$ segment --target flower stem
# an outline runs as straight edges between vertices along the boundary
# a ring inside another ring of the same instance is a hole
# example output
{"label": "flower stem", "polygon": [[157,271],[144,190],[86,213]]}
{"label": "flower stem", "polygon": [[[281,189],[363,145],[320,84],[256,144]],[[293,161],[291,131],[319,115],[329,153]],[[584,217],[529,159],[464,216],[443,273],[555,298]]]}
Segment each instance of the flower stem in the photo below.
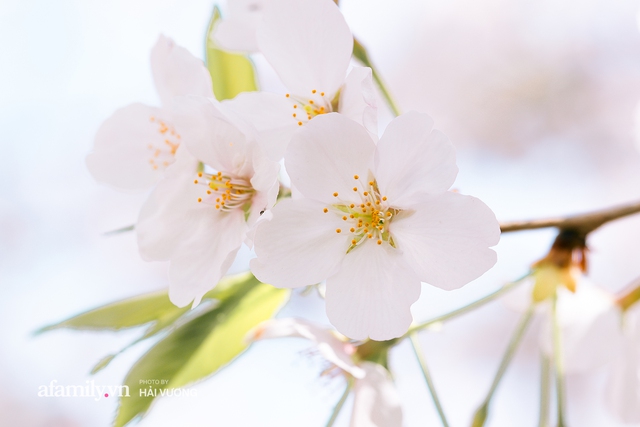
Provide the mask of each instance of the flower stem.
{"label": "flower stem", "polygon": [[369,57],[366,49],[358,40],[354,38],[353,55],[356,58],[364,65],[368,67],[372,70],[372,76],[379,88],[388,106],[395,116],[399,116],[401,113],[399,107],[392,97],[390,92],[386,86],[376,68],[372,63]]}
{"label": "flower stem", "polygon": [[417,334],[413,332],[410,336],[412,346],[421,368],[425,380],[431,396],[438,413],[443,426],[444,427],[449,427],[448,423],[438,396],[429,370],[427,366],[425,358],[418,340]]}
{"label": "flower stem", "polygon": [[450,319],[466,313],[484,305],[485,304],[492,301],[502,295],[511,290],[523,281],[529,274],[528,272],[526,275],[513,282],[509,283],[492,293],[480,299],[460,308],[422,323],[412,326],[406,334],[400,339],[403,339],[415,332],[426,328],[433,325]]}
{"label": "flower stem", "polygon": [[541,358],[541,379],[540,400],[539,427],[549,427],[549,421],[548,423],[551,389],[551,362],[548,356],[542,355]]}
{"label": "flower stem", "polygon": [[565,427],[565,414],[565,397],[564,376],[564,372],[561,337],[559,323],[557,313],[557,297],[555,294],[552,301],[552,313],[553,331],[554,353],[555,373],[556,387],[557,409],[557,427]]}
{"label": "flower stem", "polygon": [[343,406],[346,401],[351,390],[353,385],[353,379],[348,378],[346,387],[344,392],[334,408],[330,417],[325,427],[332,427],[337,419],[340,413]]}
{"label": "flower stem", "polygon": [[493,381],[485,399],[477,412],[483,412],[486,414],[491,400],[507,368],[512,360],[519,345],[526,332],[527,328],[530,323],[534,309],[534,305],[532,304],[521,318],[521,319],[514,333],[504,354]]}

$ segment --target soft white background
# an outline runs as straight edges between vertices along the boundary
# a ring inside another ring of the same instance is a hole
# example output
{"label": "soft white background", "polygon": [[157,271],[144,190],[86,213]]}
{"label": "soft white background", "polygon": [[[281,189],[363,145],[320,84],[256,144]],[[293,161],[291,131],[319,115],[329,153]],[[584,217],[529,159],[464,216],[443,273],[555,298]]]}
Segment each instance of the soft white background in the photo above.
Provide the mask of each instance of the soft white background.
{"label": "soft white background", "polygon": [[[166,286],[165,266],[140,261],[132,234],[106,238],[100,233],[133,223],[144,195],[122,195],[94,183],[83,165],[97,127],[114,109],[135,101],[157,104],[148,65],[148,52],[160,32],[202,57],[203,34],[213,5],[211,0],[114,0],[107,2],[71,0],[0,1],[0,409],[0,426],[34,427],[108,426],[116,408],[116,400],[37,398],[38,387],[56,379],[60,384],[85,384],[92,364],[136,338],[136,331],[117,334],[58,331],[34,337],[32,331],[96,305]],[[483,0],[421,1],[343,0],[343,10],[354,32],[367,46],[403,109],[427,111],[458,148],[460,175],[455,187],[488,203],[502,220],[558,215],[598,208],[640,198],[640,158],[634,146],[634,114],[640,95],[640,36],[636,24],[637,0]],[[198,397],[160,400],[140,426],[323,426],[344,384],[318,377],[323,365],[318,356],[308,357],[304,340],[284,340],[258,343],[233,366],[197,386]],[[422,341],[452,426],[466,426],[489,385],[517,316],[496,303],[446,325],[444,331],[424,333]],[[447,293],[425,286],[422,299],[414,307],[415,318],[424,320],[473,300],[523,273],[531,263],[544,254],[554,236],[549,230],[506,235],[498,247],[499,263],[492,271],[460,291]],[[603,228],[592,236],[591,278],[611,290],[619,290],[640,274],[640,218],[629,218]],[[488,426],[537,426],[538,357],[533,329],[497,392]],[[401,345],[392,355],[391,364],[404,402],[407,426],[439,425],[409,346]],[[618,426],[602,407],[606,368],[568,379],[568,418],[571,426]],[[128,368],[149,346],[144,344],[131,349],[93,379],[99,384],[120,384]],[[317,298],[296,296],[282,315],[300,315],[324,322],[322,303]],[[278,87],[269,73],[263,80],[265,87]],[[338,424],[348,426],[348,404]],[[380,112],[383,125],[389,118],[388,112]]]}

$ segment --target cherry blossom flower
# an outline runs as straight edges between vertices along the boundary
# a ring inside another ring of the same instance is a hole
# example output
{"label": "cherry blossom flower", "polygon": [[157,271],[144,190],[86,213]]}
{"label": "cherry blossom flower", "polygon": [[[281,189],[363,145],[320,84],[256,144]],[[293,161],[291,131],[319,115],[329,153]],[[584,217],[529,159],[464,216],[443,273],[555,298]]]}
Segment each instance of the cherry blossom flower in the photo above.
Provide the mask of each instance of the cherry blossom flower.
{"label": "cherry blossom flower", "polygon": [[382,366],[376,363],[357,360],[356,349],[352,344],[332,331],[303,320],[287,318],[267,321],[250,333],[250,339],[255,340],[271,338],[294,337],[304,338],[312,341],[320,353],[331,365],[325,374],[337,368],[346,378],[353,378],[354,382],[353,386],[354,404],[350,423],[350,427],[397,427],[402,425],[402,412],[400,404],[400,398],[387,370]]}
{"label": "cherry blossom flower", "polygon": [[410,306],[419,298],[421,281],[448,290],[459,288],[491,268],[496,261],[496,253],[488,248],[498,243],[500,231],[493,212],[479,199],[447,191],[457,176],[454,149],[443,134],[432,129],[433,121],[425,113],[409,112],[392,121],[377,145],[364,127],[342,115],[333,113],[315,119],[294,136],[284,160],[293,185],[300,192],[300,198],[282,201],[272,210],[273,218],[260,224],[255,233],[255,250],[258,256],[251,264],[252,271],[261,280],[279,287],[297,287],[315,284],[326,279],[326,305],[330,322],[342,333],[354,339],[384,340],[400,336],[407,330],[412,320]]}
{"label": "cherry blossom flower", "polygon": [[219,46],[227,50],[249,52],[259,52],[256,32],[262,17],[262,12],[268,0],[232,0],[227,2],[228,6],[228,17],[218,23],[212,36]]}
{"label": "cherry blossom flower", "polygon": [[[504,301],[508,307],[520,312],[525,312],[530,305],[536,303],[535,315],[542,320],[538,338],[539,347],[547,357],[554,357],[553,323],[551,301],[554,294],[557,299],[556,306],[562,351],[563,364],[566,374],[585,372],[603,365],[613,358],[619,343],[618,318],[614,296],[591,282],[575,267],[560,268],[548,264],[544,264],[534,268],[532,275],[526,279],[524,283],[504,297]],[[540,298],[542,288],[547,296]]]}
{"label": "cherry blossom flower", "polygon": [[165,169],[175,161],[176,152],[182,141],[182,136],[175,130],[170,108],[174,96],[185,95],[213,96],[211,78],[202,61],[194,57],[185,49],[177,45],[171,40],[161,35],[151,51],[151,67],[156,88],[162,103],[161,108],[135,103],[118,110],[102,124],[96,135],[93,151],[86,157],[87,167],[97,181],[102,182],[123,190],[141,190],[148,189],[162,177]]}
{"label": "cherry blossom flower", "polygon": [[[257,221],[262,211],[275,203],[278,190],[278,164],[268,160],[259,148],[250,129],[224,115],[214,99],[187,97],[176,101],[178,112],[175,117],[189,153],[179,148],[176,164],[168,170],[164,179],[160,181],[141,211],[136,228],[140,253],[145,260],[170,261],[170,299],[175,305],[184,306],[192,302],[196,306],[204,294],[213,287],[227,271],[246,236],[248,227]],[[198,169],[199,161],[205,166]]]}
{"label": "cherry blossom flower", "polygon": [[622,321],[622,331],[623,337],[622,342],[611,366],[610,374],[607,386],[607,405],[612,413],[625,423],[640,423],[640,304],[636,304],[624,313]]}
{"label": "cherry blossom flower", "polygon": [[262,135],[268,155],[277,161],[282,157],[293,133],[301,126],[318,116],[332,112],[339,112],[364,125],[373,135],[377,135],[377,121],[374,88],[370,68],[354,67],[347,76],[353,48],[353,37],[338,7],[330,0],[271,0],[264,3],[257,33],[257,44],[261,52],[277,73],[290,93],[283,95],[265,92],[246,92],[227,102],[227,106],[253,124]]}

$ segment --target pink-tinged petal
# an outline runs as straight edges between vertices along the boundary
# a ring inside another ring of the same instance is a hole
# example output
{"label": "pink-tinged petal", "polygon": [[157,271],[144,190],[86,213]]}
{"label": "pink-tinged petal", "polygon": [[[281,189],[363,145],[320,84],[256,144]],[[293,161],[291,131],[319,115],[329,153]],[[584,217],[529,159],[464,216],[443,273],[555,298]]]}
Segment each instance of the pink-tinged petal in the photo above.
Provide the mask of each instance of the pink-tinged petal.
{"label": "pink-tinged petal", "polygon": [[283,96],[265,92],[246,92],[238,95],[234,99],[221,102],[225,108],[254,127],[258,135],[258,142],[266,154],[274,161],[278,161],[282,158],[294,132],[299,129],[298,121],[292,116],[295,112],[292,102]]}
{"label": "pink-tinged petal", "polygon": [[326,360],[357,378],[362,378],[365,374],[363,370],[356,366],[351,356],[355,350],[353,345],[338,338],[332,331],[302,319],[288,318],[275,319],[264,322],[251,332],[250,339],[253,340],[292,337],[304,338],[313,342]]}
{"label": "pink-tinged petal", "polygon": [[193,95],[207,97],[213,97],[211,76],[201,60],[195,57],[184,48],[176,45],[173,40],[160,35],[151,53],[151,68],[156,88],[165,107],[170,106],[174,97],[184,95]]}
{"label": "pink-tinged petal", "polygon": [[163,118],[163,110],[136,103],[115,111],[100,127],[95,138],[93,151],[86,157],[86,165],[96,181],[110,185],[123,190],[146,190],[160,179],[165,168],[173,162],[175,149],[180,142],[169,121]]}
{"label": "pink-tinged petal", "polygon": [[640,423],[640,305],[630,309],[623,319],[624,341],[613,364],[607,386],[606,402],[609,409],[617,418],[626,423]]}
{"label": "pink-tinged petal", "polygon": [[226,273],[234,260],[245,236],[247,229],[243,211],[239,209],[228,212],[217,211],[212,205],[199,211],[200,215],[190,219],[195,222],[193,232],[189,235],[183,235],[178,249],[171,258],[169,274],[170,282],[169,297],[174,304],[180,307],[185,306],[192,302],[194,307],[198,305],[205,293],[212,289]]}
{"label": "pink-tinged petal", "polygon": [[195,169],[190,173],[186,170],[177,173],[176,168],[172,170],[174,176],[161,180],[143,205],[135,228],[137,236],[139,250],[142,258],[147,261],[166,261],[179,251],[180,244],[196,232],[201,218],[211,214],[211,206],[196,202],[198,198],[202,196],[204,191],[202,186],[192,183],[196,173]]}
{"label": "pink-tinged petal", "polygon": [[407,332],[412,320],[410,306],[419,298],[421,287],[420,282],[412,270],[404,261],[401,253],[386,244],[378,245],[372,239],[355,248],[344,259],[340,270],[326,281],[326,308],[329,319],[339,332],[353,339],[362,340],[368,337],[374,340],[386,340],[398,337]]}
{"label": "pink-tinged petal", "polygon": [[228,3],[228,17],[223,21],[218,23],[213,34],[214,40],[224,49],[233,51],[252,52],[257,52],[258,48],[256,38],[256,31],[262,15],[262,11],[268,0],[235,0]]}
{"label": "pink-tinged petal", "polygon": [[[621,342],[621,336],[619,332],[619,316],[615,309],[614,302],[611,295],[582,278],[578,283],[575,294],[563,288],[557,288],[557,312],[565,370],[567,373],[584,372],[595,369],[612,359]],[[550,303],[546,303],[546,311],[544,320],[541,327],[539,341],[541,348],[547,355],[552,356],[554,351],[552,321]]]}
{"label": "pink-tinged petal", "polygon": [[257,52],[258,48],[256,38],[256,27],[248,23],[233,19],[219,22],[213,35],[216,44],[225,50],[241,52]]}
{"label": "pink-tinged petal", "polygon": [[412,111],[396,118],[388,125],[377,146],[375,175],[382,195],[387,196],[391,202],[399,206],[409,206],[427,194],[444,192],[453,184],[458,171],[455,160],[455,150],[444,134],[432,129],[433,121],[428,115]]}
{"label": "pink-tinged petal", "polygon": [[335,3],[330,0],[271,0],[266,6],[263,12],[263,19],[257,33],[258,45],[261,51],[273,67],[287,88],[295,95],[306,96],[313,90],[330,94],[335,94],[344,81],[351,57],[353,45],[353,37],[345,20]]}
{"label": "pink-tinged petal", "polygon": [[324,204],[309,200],[289,200],[281,200],[272,210],[273,218],[269,221],[260,221],[255,231],[254,248],[258,258],[251,260],[251,270],[258,279],[278,287],[300,287],[319,283],[337,271],[349,245],[350,236],[346,232],[336,233],[336,228],[344,227],[342,219],[331,212],[323,213]]}
{"label": "pink-tinged petal", "polygon": [[350,427],[398,427],[402,426],[403,418],[400,396],[393,382],[389,373],[385,368],[378,364],[370,362],[365,362],[361,365],[367,375],[362,379],[356,380],[354,387],[354,405],[351,418]]}
{"label": "pink-tinged petal", "polygon": [[356,67],[352,68],[345,81],[340,93],[339,108],[340,113],[361,124],[368,130],[374,142],[378,140],[378,127],[377,116],[376,95],[373,82],[371,69],[366,67]]}
{"label": "pink-tinged petal", "polygon": [[500,235],[499,225],[492,211],[481,201],[473,197],[447,192],[436,195],[432,195],[427,202],[415,206],[415,211],[401,212],[390,224],[390,232],[397,246],[422,281],[446,290],[456,289],[479,277],[496,263],[496,253],[488,248],[498,243]]}
{"label": "pink-tinged petal", "polygon": [[221,172],[236,173],[244,168],[248,160],[249,143],[245,134],[239,129],[237,124],[229,118],[221,111],[219,103],[212,99],[191,96],[175,98],[174,122],[191,154],[206,164]]}
{"label": "pink-tinged petal", "polygon": [[[375,149],[375,144],[364,127],[340,114],[332,113],[316,117],[294,134],[285,157],[285,165],[292,182],[299,192],[306,197],[332,204],[342,201],[360,201],[359,195],[352,190],[358,184],[358,180],[353,180],[356,174],[365,182],[368,178]],[[334,197],[334,193],[338,193],[338,197]]]}

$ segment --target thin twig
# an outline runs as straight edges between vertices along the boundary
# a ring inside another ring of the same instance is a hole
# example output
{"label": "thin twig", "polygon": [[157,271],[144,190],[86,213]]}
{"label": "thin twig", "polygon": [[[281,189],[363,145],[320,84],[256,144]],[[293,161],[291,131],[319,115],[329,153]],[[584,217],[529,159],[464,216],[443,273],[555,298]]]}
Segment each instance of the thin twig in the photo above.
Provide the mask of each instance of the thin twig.
{"label": "thin twig", "polygon": [[566,230],[571,229],[579,232],[584,235],[589,233],[608,222],[633,214],[640,213],[640,202],[634,202],[629,204],[613,207],[589,213],[563,217],[542,219],[526,221],[505,222],[500,225],[502,233],[554,227],[559,229]]}
{"label": "thin twig", "polygon": [[539,427],[549,427],[549,411],[551,392],[551,362],[549,357],[543,354],[541,357],[541,373],[540,396]]}
{"label": "thin twig", "polygon": [[331,416],[326,425],[326,427],[332,427],[337,419],[344,404],[345,403],[352,388],[353,380],[348,379],[346,388],[340,399],[337,403],[332,412]]}
{"label": "thin twig", "polygon": [[564,369],[561,334],[557,310],[557,296],[554,296],[552,300],[552,312],[554,352],[555,377],[556,383],[557,416],[557,427],[565,427],[565,398],[564,375]]}
{"label": "thin twig", "polygon": [[509,291],[522,282],[524,278],[528,277],[529,273],[526,275],[519,279],[503,286],[494,292],[480,299],[460,308],[434,318],[425,322],[412,326],[406,334],[401,337],[402,340],[414,332],[421,330],[433,325],[469,312],[493,300]]}
{"label": "thin twig", "polygon": [[410,335],[411,343],[415,354],[418,361],[431,396],[442,423],[443,427],[449,427],[449,426],[440,401],[437,394],[430,372],[427,366],[426,361],[417,337],[417,334],[414,333]]}

